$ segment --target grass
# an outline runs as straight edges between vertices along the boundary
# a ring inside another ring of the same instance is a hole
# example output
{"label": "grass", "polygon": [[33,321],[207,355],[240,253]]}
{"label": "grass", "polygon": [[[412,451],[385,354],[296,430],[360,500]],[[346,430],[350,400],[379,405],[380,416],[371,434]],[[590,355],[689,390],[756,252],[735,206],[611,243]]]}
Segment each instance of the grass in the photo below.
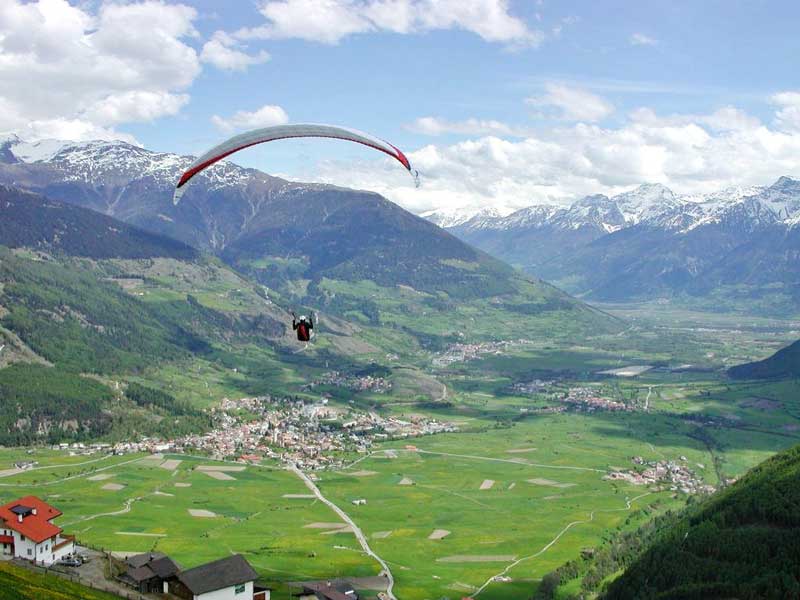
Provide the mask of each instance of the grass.
{"label": "grass", "polygon": [[66,580],[58,576],[41,574],[6,562],[0,562],[0,600],[116,600],[118,596],[89,589],[81,585]]}
{"label": "grass", "polygon": [[[644,442],[614,444],[595,436],[591,418],[564,417],[479,433],[443,435],[412,441],[419,449],[441,454],[430,454],[403,450],[404,444],[388,444],[398,449],[398,458],[390,459],[381,454],[366,459],[350,470],[375,471],[376,475],[362,477],[327,472],[322,475],[320,489],[342,506],[349,506],[352,499],[365,498],[368,504],[354,508],[349,512],[369,537],[375,551],[390,563],[396,578],[398,597],[413,599],[448,596],[459,590],[467,596],[514,561],[540,552],[571,523],[576,522],[553,546],[509,571],[515,583],[492,583],[479,598],[528,598],[534,585],[529,583],[518,597],[509,592],[520,587],[520,581],[534,581],[574,555],[580,547],[594,545],[607,530],[620,526],[629,515],[625,502],[649,490],[602,480],[608,465],[627,464],[632,454],[653,455]],[[651,494],[634,503],[634,509],[657,501],[672,506],[679,504],[663,492]],[[443,558],[465,556],[504,556],[497,562],[441,562]],[[427,539],[435,529],[446,529],[452,533],[440,541]],[[484,480],[495,481],[490,490],[479,490]],[[531,479],[554,482],[561,486],[531,483]],[[511,453],[507,450],[537,448],[526,453]],[[413,480],[414,485],[398,485],[405,478]],[[391,530],[387,538],[379,534]]]}

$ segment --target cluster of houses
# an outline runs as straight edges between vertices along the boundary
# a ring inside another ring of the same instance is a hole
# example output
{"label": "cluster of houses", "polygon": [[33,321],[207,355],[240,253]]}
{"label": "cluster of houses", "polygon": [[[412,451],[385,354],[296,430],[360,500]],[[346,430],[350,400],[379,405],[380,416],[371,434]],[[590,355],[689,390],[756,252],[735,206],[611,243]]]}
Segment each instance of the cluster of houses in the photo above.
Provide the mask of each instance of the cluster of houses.
{"label": "cluster of houses", "polygon": [[511,346],[530,344],[529,340],[520,339],[515,341],[507,341],[485,342],[468,344],[464,343],[458,343],[450,345],[444,352],[433,359],[433,366],[442,368],[451,364],[465,362],[475,359],[483,355],[501,355]]}
{"label": "cluster of houses", "polygon": [[[622,470],[614,471],[605,476],[603,479],[624,481],[637,485],[650,485],[658,483],[669,485],[668,489],[675,492],[679,491],[685,494],[709,494],[715,492],[715,487],[708,484],[684,463],[688,460],[683,456],[679,457],[681,462],[664,460],[656,461],[645,461],[640,455],[632,458],[633,463],[643,468],[636,470]],[[698,464],[698,468],[705,469],[704,465]]]}
{"label": "cluster of houses", "polygon": [[211,431],[201,434],[192,434],[168,440],[145,439],[117,443],[112,450],[119,454],[135,452],[200,452],[215,458],[228,458],[244,454],[278,460],[308,470],[312,470],[341,465],[343,451],[368,452],[374,442],[428,435],[458,430],[453,424],[419,416],[403,420],[393,417],[384,417],[376,413],[330,407],[324,399],[319,403],[311,404],[295,398],[265,396],[253,398],[224,399],[219,406],[209,410],[215,426]]}
{"label": "cluster of houses", "polygon": [[376,393],[383,394],[389,392],[392,388],[392,384],[387,378],[368,375],[361,376],[345,374],[338,371],[329,371],[320,376],[319,378],[304,386],[303,389],[312,390],[319,386],[329,386],[347,389],[354,392],[359,392],[370,391]]}
{"label": "cluster of houses", "polygon": [[[237,554],[186,570],[163,553],[153,552],[130,556],[116,563],[115,570],[116,580],[142,594],[155,594],[177,600],[270,600],[271,590],[257,584],[258,574],[241,554]],[[75,538],[64,534],[62,529],[53,523],[63,512],[34,496],[27,496],[0,506],[0,548],[5,557],[25,560],[40,566],[50,567],[75,554],[76,549]],[[359,596],[348,582],[302,582],[293,584],[298,591],[291,595],[298,600],[359,600]]]}

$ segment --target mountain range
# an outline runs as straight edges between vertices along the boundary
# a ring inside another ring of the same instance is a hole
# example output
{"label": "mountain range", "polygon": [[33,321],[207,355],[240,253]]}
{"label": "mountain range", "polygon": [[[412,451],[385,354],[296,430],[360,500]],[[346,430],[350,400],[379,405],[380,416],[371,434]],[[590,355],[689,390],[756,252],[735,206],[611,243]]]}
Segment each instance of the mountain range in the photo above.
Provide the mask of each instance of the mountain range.
{"label": "mountain range", "polygon": [[618,196],[590,195],[566,207],[535,205],[502,217],[487,211],[468,215],[428,213],[427,217],[443,224],[458,237],[569,292],[594,301],[617,302],[660,300],[681,300],[722,308],[750,308],[776,314],[800,311],[800,180],[784,176],[768,187],[731,188],[715,193],[679,196],[662,184],[646,184]]}
{"label": "mountain range", "polygon": [[[288,306],[312,306],[343,317],[373,324],[388,323],[430,340],[431,335],[453,337],[458,331],[448,322],[467,300],[479,304],[484,327],[474,327],[460,335],[491,335],[491,328],[523,323],[534,328],[527,333],[556,329],[566,335],[588,325],[602,328],[614,321],[545,283],[526,276],[436,226],[376,194],[325,185],[294,183],[222,160],[194,178],[179,206],[171,202],[175,183],[194,158],[150,151],[121,141],[66,142],[50,140],[28,143],[15,136],[0,137],[0,183],[40,194],[51,201],[59,201],[95,211],[151,233],[168,236],[202,252],[214,254],[238,270],[270,288]],[[520,314],[538,318],[519,319]],[[553,328],[554,319],[562,324]]]}

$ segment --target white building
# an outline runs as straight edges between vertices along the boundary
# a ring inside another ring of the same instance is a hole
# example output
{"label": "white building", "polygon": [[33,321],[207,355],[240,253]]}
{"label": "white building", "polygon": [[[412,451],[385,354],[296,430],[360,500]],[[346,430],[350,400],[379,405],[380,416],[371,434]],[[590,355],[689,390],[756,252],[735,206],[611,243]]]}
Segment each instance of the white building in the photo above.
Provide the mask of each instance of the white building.
{"label": "white building", "polygon": [[0,550],[4,555],[21,558],[47,566],[74,552],[74,537],[62,535],[62,529],[51,522],[61,515],[60,511],[34,496],[28,496],[0,506]]}

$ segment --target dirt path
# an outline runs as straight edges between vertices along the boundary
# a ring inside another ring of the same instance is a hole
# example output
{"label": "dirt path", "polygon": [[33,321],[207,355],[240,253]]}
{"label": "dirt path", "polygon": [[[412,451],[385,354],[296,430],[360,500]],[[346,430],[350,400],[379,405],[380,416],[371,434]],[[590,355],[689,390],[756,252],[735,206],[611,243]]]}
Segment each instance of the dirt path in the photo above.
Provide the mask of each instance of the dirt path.
{"label": "dirt path", "polygon": [[382,567],[382,574],[386,577],[388,584],[386,592],[386,597],[390,600],[397,600],[393,592],[394,583],[394,577],[387,563],[371,549],[366,537],[361,530],[351,518],[344,511],[331,501],[326,498],[312,480],[296,466],[293,465],[287,468],[300,478],[319,500],[325,504],[330,508],[346,523],[351,527],[364,552],[376,560]]}
{"label": "dirt path", "polygon": [[589,519],[574,521],[568,524],[547,544],[535,554],[518,559],[506,567],[499,573],[489,578],[477,591],[472,594],[472,598],[476,597],[498,578],[503,577],[511,570],[523,562],[536,558],[551,548],[565,534],[573,527],[582,524],[589,523],[593,521],[597,512],[613,512],[630,511],[632,503],[651,494],[651,492],[647,492],[626,501],[626,507],[618,509],[601,509],[593,510],[590,514]]}
{"label": "dirt path", "polygon": [[652,394],[653,386],[648,386],[648,393],[645,402],[644,410],[647,412],[649,411],[649,402]]}
{"label": "dirt path", "polygon": [[133,502],[143,499],[146,496],[141,496],[127,499],[123,505],[123,508],[117,511],[102,513],[86,516],[70,522],[66,522],[62,524],[64,527],[84,522],[107,516],[116,516],[128,513],[131,511]]}

